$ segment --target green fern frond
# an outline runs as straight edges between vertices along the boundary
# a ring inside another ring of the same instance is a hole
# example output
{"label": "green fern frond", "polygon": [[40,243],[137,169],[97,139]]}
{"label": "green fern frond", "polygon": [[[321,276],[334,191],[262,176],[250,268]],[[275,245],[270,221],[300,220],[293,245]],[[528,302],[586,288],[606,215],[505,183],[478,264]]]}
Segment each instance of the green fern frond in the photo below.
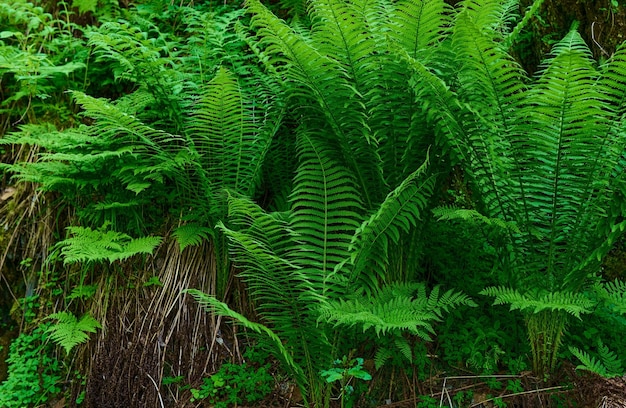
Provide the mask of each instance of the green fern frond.
{"label": "green fern frond", "polygon": [[467,15],[477,27],[480,27],[483,32],[500,40],[511,31],[513,25],[518,16],[519,0],[465,0],[461,2],[462,11],[456,16]]}
{"label": "green fern frond", "polygon": [[194,223],[189,223],[176,228],[172,234],[178,243],[181,253],[187,246],[195,246],[201,244],[203,240],[208,240],[212,237],[214,233],[213,229]]}
{"label": "green fern frond", "polygon": [[609,349],[608,346],[604,345],[602,341],[598,339],[598,353],[603,364],[606,368],[608,373],[614,374],[617,376],[622,376],[624,373],[624,369],[621,360],[617,354],[617,353]]}
{"label": "green fern frond", "polygon": [[597,350],[599,358],[592,355],[587,352],[575,347],[571,346],[568,347],[570,351],[575,357],[579,359],[582,364],[577,366],[576,369],[590,371],[605,378],[611,378],[623,375],[624,371],[621,361],[616,353],[612,351],[599,340],[598,341],[598,348]]}
{"label": "green fern frond", "polygon": [[403,47],[409,56],[416,58],[421,57],[425,53],[431,53],[438,43],[442,42],[451,24],[451,8],[442,0],[403,0],[396,3],[392,13],[389,17],[391,30],[390,37]]}
{"label": "green fern frond", "polygon": [[521,231],[515,222],[509,220],[508,222],[498,218],[489,218],[472,209],[457,208],[452,206],[441,206],[432,210],[433,215],[440,221],[456,220],[457,219],[470,222],[481,223],[490,226],[494,226],[503,230],[510,230],[521,235]]}
{"label": "green fern frond", "polygon": [[361,220],[362,206],[361,195],[357,190],[355,181],[350,172],[335,159],[336,153],[323,141],[311,134],[301,133],[298,140],[298,154],[300,162],[294,180],[294,187],[291,197],[291,226],[296,236],[301,252],[299,262],[312,280],[316,275],[320,282],[326,279],[334,270],[336,266],[349,257],[348,248],[351,239]]}
{"label": "green fern frond", "polygon": [[240,268],[240,276],[244,281],[251,296],[258,303],[256,311],[280,338],[287,342],[287,348],[292,353],[294,360],[305,371],[307,383],[315,389],[317,372],[325,367],[325,361],[316,356],[330,356],[330,344],[322,328],[315,324],[318,313],[318,305],[324,301],[322,283],[314,268],[305,269],[301,261],[303,255],[297,243],[297,236],[291,228],[283,214],[268,214],[248,198],[233,195],[229,197],[229,219],[233,229],[228,228],[220,222],[217,226],[228,238],[232,262]]}
{"label": "green fern frond", "polygon": [[[474,302],[467,296],[451,290],[439,297],[439,287],[433,289],[430,295],[426,296],[425,286],[421,284],[390,284],[383,287],[378,294],[370,296],[359,293],[347,300],[343,299],[330,301],[322,307],[319,320],[326,321],[337,326],[361,326],[364,332],[371,328],[378,335],[385,334],[391,332],[398,334],[402,332],[408,332],[428,341],[434,332],[432,324],[440,319],[444,311],[461,305],[476,306]],[[408,296],[404,295],[399,296],[397,290],[404,291],[410,288],[413,293]]]}
{"label": "green fern frond", "polygon": [[102,99],[95,98],[77,91],[71,93],[77,103],[81,105],[85,110],[85,115],[99,122],[101,125],[96,128],[91,127],[88,129],[98,131],[100,136],[106,138],[117,139],[126,144],[139,143],[152,154],[156,154],[167,151],[177,152],[184,144],[184,139],[180,136],[176,135],[148,126],[133,116],[122,110],[117,106]]}
{"label": "green fern frond", "polygon": [[506,38],[503,44],[503,48],[508,50],[518,39],[522,31],[537,14],[541,8],[544,0],[534,0],[532,4],[527,8],[522,19],[517,23],[513,29]]}
{"label": "green fern frond", "polygon": [[392,349],[385,347],[379,347],[376,352],[374,357],[375,369],[378,370],[390,359],[395,355],[394,351]]}
{"label": "green fern frond", "polygon": [[595,285],[594,290],[600,301],[604,302],[609,309],[614,313],[621,314],[626,314],[626,283],[617,279],[614,281]]}
{"label": "green fern frond", "polygon": [[70,294],[65,297],[66,300],[81,299],[89,299],[93,297],[97,290],[97,285],[80,285],[73,288]]}
{"label": "green fern frond", "polygon": [[86,227],[67,227],[67,231],[72,236],[58,243],[61,248],[61,254],[64,259],[64,264],[80,262],[99,262],[105,260],[112,263],[118,260],[123,260],[138,254],[151,254],[154,250],[161,242],[161,237],[145,237],[133,239],[126,234],[121,233],[104,229],[96,230]]}
{"label": "green fern frond", "polygon": [[385,280],[388,257],[388,249],[391,244],[398,244],[402,233],[406,233],[417,224],[421,216],[421,212],[426,208],[427,202],[433,191],[434,185],[434,177],[426,174],[426,162],[421,167],[408,176],[401,184],[388,194],[375,213],[356,230],[350,245],[350,258],[353,266],[352,277],[362,283],[371,291],[378,287],[378,283]]}
{"label": "green fern frond", "polygon": [[[604,215],[595,209],[596,205],[602,206],[611,194],[598,180],[607,180],[609,173],[606,168],[609,151],[613,148],[606,144],[607,125],[599,102],[601,96],[595,86],[598,77],[589,50],[578,33],[573,31],[554,47],[552,56],[546,63],[537,84],[528,93],[524,108],[519,111],[529,125],[525,135],[519,134],[514,142],[516,155],[520,158],[517,173],[525,188],[525,200],[531,221],[546,239],[541,242],[529,242],[534,248],[534,252],[544,257],[543,265],[547,266],[548,281],[554,276],[562,277],[573,269],[597,242],[594,229],[586,226],[602,224]],[[535,147],[531,150],[523,147],[528,145],[529,137]]]}
{"label": "green fern frond", "polygon": [[[367,114],[362,95],[355,80],[348,71],[357,66],[355,61],[348,67],[343,63],[340,55],[325,55],[324,50],[324,41],[313,42],[314,35],[296,32],[275,16],[257,0],[251,0],[247,3],[249,10],[253,13],[252,24],[256,27],[267,56],[279,75],[285,79],[284,84],[292,100],[305,108],[306,115],[301,122],[308,132],[315,132],[318,137],[325,137],[328,144],[333,144],[343,155],[343,165],[352,171],[362,193],[366,207],[377,201],[378,189],[371,188],[372,185],[383,186],[385,182],[379,165],[371,166],[380,161],[371,145],[375,143],[367,123]],[[359,47],[364,38],[360,37],[347,38],[343,48],[348,54],[366,51]],[[367,68],[363,73],[373,78],[376,71]],[[341,38],[342,32],[334,30],[335,35]],[[358,25],[363,22],[354,22]]]}
{"label": "green fern frond", "polygon": [[89,333],[95,333],[97,328],[101,328],[100,323],[92,317],[86,314],[79,321],[76,316],[68,312],[57,312],[46,317],[46,319],[56,319],[57,323],[49,327],[46,331],[50,334],[50,338],[58,345],[64,348],[67,355],[76,345],[89,341]]}
{"label": "green fern frond", "polygon": [[494,305],[510,304],[510,310],[528,311],[533,314],[537,314],[543,311],[561,311],[580,319],[582,314],[592,313],[591,312],[596,303],[583,294],[570,292],[549,292],[531,291],[526,293],[522,293],[517,290],[504,287],[489,287],[479,293],[486,296],[494,297]]}
{"label": "green fern frond", "polygon": [[428,124],[432,126],[437,138],[439,145],[443,147],[444,153],[452,153],[452,157],[455,162],[469,162],[470,157],[463,141],[470,139],[471,129],[462,121],[464,117],[477,115],[468,104],[463,103],[446,82],[421,61],[410,56],[406,50],[391,42],[390,51],[406,62],[413,74],[410,78],[409,83],[415,91],[416,97],[422,102],[421,107]]}
{"label": "green fern frond", "polygon": [[245,94],[236,77],[226,69],[221,68],[206,87],[201,97],[196,103],[196,107],[186,131],[189,138],[198,154],[201,168],[205,171],[210,182],[218,188],[227,188],[251,196],[259,182],[261,166],[280,118],[276,115],[267,115],[263,105],[258,106],[254,100]]}
{"label": "green fern frond", "polygon": [[300,386],[304,386],[306,382],[304,373],[301,367],[294,360],[292,355],[283,344],[283,342],[276,333],[266,326],[251,321],[244,316],[230,309],[228,305],[196,289],[187,289],[182,293],[188,293],[194,297],[196,301],[208,311],[223,316],[232,318],[244,327],[267,337],[271,340],[276,356],[289,368],[295,379]]}
{"label": "green fern frond", "polygon": [[403,337],[396,336],[394,339],[394,343],[400,352],[409,362],[413,362],[413,353],[411,347],[406,339]]}

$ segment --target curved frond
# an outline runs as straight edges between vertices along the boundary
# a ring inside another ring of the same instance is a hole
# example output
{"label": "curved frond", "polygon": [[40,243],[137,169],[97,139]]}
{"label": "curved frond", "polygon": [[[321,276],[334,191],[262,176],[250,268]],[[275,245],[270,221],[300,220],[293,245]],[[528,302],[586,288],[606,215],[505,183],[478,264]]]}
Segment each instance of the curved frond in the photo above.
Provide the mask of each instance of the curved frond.
{"label": "curved frond", "polygon": [[599,284],[594,287],[598,299],[605,303],[609,310],[613,313],[622,314],[626,314],[626,283],[616,279],[615,281]]}
{"label": "curved frond", "polygon": [[458,15],[467,14],[476,26],[480,27],[481,31],[495,39],[500,40],[506,36],[513,28],[515,21],[518,17],[519,0],[465,0],[461,2],[462,11]]}
{"label": "curved frond", "polygon": [[240,275],[246,284],[252,298],[257,304],[256,310],[273,331],[286,343],[286,348],[306,375],[307,384],[314,386],[315,382],[314,376],[325,366],[326,360],[317,356],[327,356],[330,361],[330,344],[322,328],[315,324],[318,313],[318,305],[325,300],[317,276],[308,276],[311,271],[296,261],[301,256],[294,253],[297,249],[294,233],[282,214],[268,214],[247,198],[233,196],[229,197],[229,220],[235,229],[228,228],[220,222],[217,226],[228,238],[232,262],[241,269]]}
{"label": "curved frond", "polygon": [[508,222],[498,218],[489,218],[479,213],[478,211],[471,209],[458,208],[450,206],[441,206],[443,207],[438,207],[432,210],[433,215],[437,218],[438,221],[454,220],[458,219],[460,220],[478,223],[482,223],[489,226],[494,226],[504,230],[510,230],[521,235],[521,231],[516,223],[510,221]]}
{"label": "curved frond", "polygon": [[[363,93],[367,91],[378,71],[372,69],[376,64],[368,64],[374,57],[369,49],[362,48],[363,32],[352,31],[340,24],[338,15],[324,15],[324,6],[320,11],[320,20],[325,22],[325,27],[333,27],[331,33],[336,38],[314,41],[316,35],[296,32],[273,14],[257,0],[251,0],[246,4],[253,14],[252,23],[257,27],[261,43],[266,47],[265,53],[278,74],[285,79],[286,94],[306,113],[300,123],[321,137],[326,137],[328,143],[337,147],[343,154],[343,164],[353,172],[357,184],[361,186],[365,204],[370,205],[376,201],[377,188],[369,188],[373,185],[381,186],[385,184],[380,166],[371,164],[380,162],[374,147],[376,142],[372,137],[367,121],[367,111]],[[324,47],[334,49],[334,54],[326,54]],[[358,25],[363,23],[354,16],[349,16]],[[353,14],[360,12],[352,9]],[[360,54],[364,57],[356,60]]]}
{"label": "curved frond", "polygon": [[581,364],[576,367],[577,370],[583,370],[590,371],[605,378],[611,378],[623,375],[624,370],[621,361],[616,353],[612,351],[599,340],[598,343],[598,353],[599,359],[587,352],[571,346],[569,348],[570,352],[577,358],[580,360]]}
{"label": "curved frond", "polygon": [[300,251],[297,262],[306,270],[308,275],[323,281],[327,279],[338,265],[349,256],[348,247],[361,219],[362,202],[353,177],[342,165],[335,160],[336,153],[327,147],[325,143],[311,134],[301,133],[298,140],[298,152],[300,164],[296,172],[291,200],[291,223]]}
{"label": "curved frond", "polygon": [[416,59],[430,53],[445,37],[451,25],[451,8],[442,0],[402,0],[395,3],[394,9],[389,17],[390,37],[403,47],[409,56]]}
{"label": "curved frond", "polygon": [[422,211],[426,208],[428,200],[432,194],[434,186],[434,176],[426,174],[426,162],[389,194],[374,214],[356,230],[350,245],[350,257],[352,266],[351,279],[359,281],[369,291],[374,291],[387,275],[388,251],[390,245],[398,244],[402,233],[406,233],[420,221]]}
{"label": "curved frond", "polygon": [[533,314],[537,314],[543,311],[558,311],[565,312],[575,317],[580,319],[582,314],[592,313],[591,312],[596,303],[580,293],[564,292],[550,292],[530,291],[526,293],[522,293],[518,290],[504,287],[488,287],[480,292],[480,294],[495,298],[494,305],[510,304],[510,310],[528,311]]}
{"label": "curved frond", "polygon": [[196,301],[208,311],[223,316],[229,317],[235,320],[244,327],[258,333],[266,336],[271,340],[275,350],[274,350],[276,357],[282,361],[294,377],[299,386],[305,386],[306,383],[304,374],[301,367],[295,362],[292,355],[287,349],[278,335],[268,327],[251,321],[241,314],[234,311],[226,304],[218,300],[214,297],[195,289],[188,289],[183,291],[193,296]]}
{"label": "curved frond", "polygon": [[187,246],[195,246],[201,244],[203,240],[207,240],[214,235],[214,230],[196,223],[188,223],[180,226],[175,229],[172,234],[178,243],[181,253]]}
{"label": "curved frond", "polygon": [[595,203],[606,200],[608,190],[602,185],[610,174],[606,168],[605,156],[609,147],[603,138],[607,131],[607,124],[599,104],[600,95],[594,87],[597,76],[588,49],[577,32],[572,31],[554,49],[552,58],[548,60],[536,85],[528,92],[524,107],[519,113],[526,123],[520,125],[518,136],[514,142],[515,154],[519,161],[516,173],[525,189],[525,203],[529,220],[546,239],[542,241],[529,240],[528,245],[532,245],[535,253],[543,257],[543,261],[537,261],[547,267],[548,284],[557,275],[562,276],[572,270],[589,250],[583,248],[595,244],[590,226],[598,223],[603,216],[598,210]]}

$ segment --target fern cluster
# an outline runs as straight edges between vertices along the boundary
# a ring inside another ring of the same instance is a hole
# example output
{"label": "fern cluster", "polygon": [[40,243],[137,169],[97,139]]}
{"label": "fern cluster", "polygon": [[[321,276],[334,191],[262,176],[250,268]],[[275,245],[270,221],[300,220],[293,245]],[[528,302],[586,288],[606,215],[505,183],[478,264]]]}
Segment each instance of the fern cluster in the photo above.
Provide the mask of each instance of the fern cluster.
{"label": "fern cluster", "polygon": [[[314,407],[329,404],[328,388],[319,375],[342,351],[335,339],[342,333],[372,332],[378,337],[389,337],[408,360],[415,361],[408,339],[431,341],[437,323],[452,308],[477,306],[473,300],[458,290],[424,283],[422,252],[429,237],[424,234],[425,223],[455,220],[484,224],[497,235],[496,279],[481,294],[524,314],[538,375],[552,369],[570,317],[581,319],[599,305],[624,314],[626,285],[601,282],[596,273],[600,261],[626,227],[624,196],[626,85],[626,50],[623,46],[604,65],[597,64],[575,28],[553,48],[536,78],[526,74],[509,50],[539,6],[538,0],[522,19],[517,1],[465,0],[453,8],[442,0],[310,0],[306,5],[292,2],[295,17],[289,24],[258,0],[248,0],[244,9],[226,6],[214,10],[153,2],[84,32],[92,61],[110,74],[104,84],[128,89],[122,97],[98,98],[85,92],[92,84],[68,93],[82,110],[81,124],[61,131],[51,124],[28,124],[0,140],[1,145],[36,145],[42,150],[35,162],[0,165],[19,181],[36,183],[78,209],[76,223],[58,245],[65,263],[120,262],[136,254],[153,253],[164,230],[171,230],[181,250],[210,240],[217,271],[215,297],[193,290],[187,291],[211,312],[231,317],[266,339]],[[85,60],[62,64],[25,49],[28,40],[16,31],[1,31],[0,75],[12,74],[18,86],[13,101],[46,94],[33,88],[88,67]],[[61,312],[52,316],[60,322],[48,332],[68,352],[98,327],[96,321]],[[261,321],[255,323],[222,302],[231,276],[233,262]],[[440,206],[446,176],[453,166],[461,171],[471,193],[471,209]],[[46,25],[52,16],[16,0],[17,9],[0,5],[0,15],[30,30]],[[600,372],[603,366],[581,350],[572,351],[588,367]],[[617,372],[616,358],[605,350],[605,375]],[[391,354],[380,348],[375,362],[380,368]],[[79,10],[94,6],[80,1]]]}
{"label": "fern cluster", "polygon": [[501,259],[502,276],[511,289],[489,288],[482,293],[496,297],[496,303],[508,303],[529,313],[529,326],[533,319],[543,320],[543,310],[551,310],[578,317],[592,309],[593,302],[584,299],[584,290],[594,282],[588,278],[597,270],[600,260],[622,230],[622,201],[624,182],[621,164],[626,141],[621,130],[622,124],[625,67],[621,49],[604,66],[596,66],[589,50],[574,27],[566,37],[555,45],[536,78],[529,78],[507,50],[518,30],[511,25],[511,8],[509,2],[489,1],[466,1],[456,14],[451,31],[444,41],[448,46],[438,53],[437,60],[443,67],[431,65],[400,50],[401,55],[414,73],[412,85],[417,95],[426,101],[424,113],[440,141],[464,168],[476,200],[477,210],[488,219],[499,219],[500,225],[516,225],[515,229],[509,228]]}

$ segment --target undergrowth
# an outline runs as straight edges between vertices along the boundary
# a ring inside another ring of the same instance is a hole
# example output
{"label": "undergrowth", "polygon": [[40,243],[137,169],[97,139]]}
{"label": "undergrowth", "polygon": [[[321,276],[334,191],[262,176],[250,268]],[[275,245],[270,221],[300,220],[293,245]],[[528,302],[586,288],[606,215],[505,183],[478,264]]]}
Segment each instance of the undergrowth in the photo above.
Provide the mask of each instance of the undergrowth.
{"label": "undergrowth", "polygon": [[[162,404],[161,386],[171,392],[166,398],[221,407],[258,404],[299,394],[301,403],[317,407],[369,406],[408,399],[423,407],[442,406],[445,388],[437,401],[433,383],[464,374],[477,378],[490,404],[505,406],[504,396],[523,392],[528,371],[546,385],[565,360],[609,379],[624,374],[626,285],[613,268],[603,276],[602,263],[626,228],[625,134],[626,46],[602,63],[595,62],[575,26],[553,48],[535,77],[526,73],[514,56],[542,3],[536,0],[524,16],[517,1],[465,0],[453,8],[442,0],[325,0],[233,3],[142,1],[127,5],[108,0],[42,1],[11,0],[0,4],[0,138],[3,177],[0,187],[0,262],[6,267],[19,264],[8,283],[15,323],[22,331],[10,346],[8,379],[0,385],[0,407],[40,406],[60,395],[89,398],[87,384],[96,367],[86,362],[84,350],[108,342],[109,308],[135,296],[137,314],[164,310],[147,324],[154,330],[159,378],[142,375],[143,388]],[[184,376],[162,377],[173,355],[169,342],[178,330],[167,323],[194,314],[194,334],[210,332],[207,343],[185,355],[189,365],[202,352],[227,349],[219,325],[252,334],[269,355],[230,350],[202,381]],[[447,395],[449,405],[464,406],[478,398],[478,389]],[[209,311],[207,318],[189,308],[193,300]],[[184,271],[191,271],[201,288],[191,288]],[[25,219],[47,220],[23,232]],[[72,392],[61,387],[64,377],[78,383]]]}

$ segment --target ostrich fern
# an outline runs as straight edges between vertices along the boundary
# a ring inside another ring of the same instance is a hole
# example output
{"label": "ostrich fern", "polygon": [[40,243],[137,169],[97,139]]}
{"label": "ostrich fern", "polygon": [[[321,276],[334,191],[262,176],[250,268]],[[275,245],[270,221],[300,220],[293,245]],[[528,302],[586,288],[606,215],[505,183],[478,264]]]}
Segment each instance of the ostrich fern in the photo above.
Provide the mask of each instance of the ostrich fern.
{"label": "ostrich fern", "polygon": [[[310,29],[294,29],[274,15],[257,0],[251,0],[246,4],[252,16],[252,25],[257,28],[259,52],[271,71],[280,77],[288,100],[288,107],[298,118],[298,135],[306,134],[333,156],[336,163],[350,173],[362,212],[373,214],[385,199],[387,193],[393,190],[418,169],[426,159],[429,146],[435,143],[432,132],[424,132],[426,122],[421,113],[413,91],[406,84],[410,78],[405,63],[388,52],[389,39],[396,41],[411,55],[429,60],[435,45],[444,39],[453,11],[442,1],[406,1],[395,3],[380,1],[315,0],[309,4],[308,13],[311,23]],[[412,280],[418,267],[415,259],[410,263],[402,250],[417,247],[420,239],[418,224],[389,244],[389,257],[392,261],[383,279],[402,282]],[[446,171],[445,160],[433,160],[427,171],[434,175],[439,171]]]}
{"label": "ostrich fern", "polygon": [[449,53],[441,52],[437,74],[428,65],[393,44],[392,49],[410,65],[414,73],[413,86],[420,99],[425,101],[425,113],[440,141],[463,166],[478,200],[478,210],[490,219],[497,218],[519,229],[507,229],[509,250],[501,252],[502,269],[506,274],[507,287],[487,288],[483,294],[496,297],[496,303],[509,303],[512,308],[525,311],[534,355],[534,368],[540,375],[552,369],[568,317],[591,312],[594,303],[583,299],[583,291],[594,283],[599,261],[622,230],[624,176],[622,163],[626,141],[622,130],[623,124],[626,67],[623,46],[605,66],[596,67],[588,49],[575,29],[554,47],[537,78],[529,79],[505,48],[511,27],[507,23],[508,1],[465,1],[457,14],[447,42],[451,48]]}

